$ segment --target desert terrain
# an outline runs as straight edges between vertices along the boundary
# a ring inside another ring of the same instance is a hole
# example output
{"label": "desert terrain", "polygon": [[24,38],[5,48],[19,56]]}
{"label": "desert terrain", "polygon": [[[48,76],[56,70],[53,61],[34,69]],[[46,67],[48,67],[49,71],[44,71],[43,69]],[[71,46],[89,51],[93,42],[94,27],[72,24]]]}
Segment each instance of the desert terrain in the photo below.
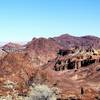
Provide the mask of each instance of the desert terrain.
{"label": "desert terrain", "polygon": [[30,41],[23,45],[22,44],[12,43],[10,42],[0,47],[0,100],[100,100],[100,38],[98,37],[88,35],[88,36],[77,37],[69,35],[70,34],[63,34],[63,35],[55,37],[47,38],[34,38]]}

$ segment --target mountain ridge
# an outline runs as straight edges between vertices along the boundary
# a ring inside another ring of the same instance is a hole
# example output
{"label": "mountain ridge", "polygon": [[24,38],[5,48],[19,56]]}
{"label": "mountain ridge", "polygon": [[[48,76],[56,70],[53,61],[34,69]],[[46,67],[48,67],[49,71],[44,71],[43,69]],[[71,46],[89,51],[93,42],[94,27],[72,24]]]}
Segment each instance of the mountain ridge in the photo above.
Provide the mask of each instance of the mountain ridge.
{"label": "mountain ridge", "polygon": [[[5,45],[0,48],[0,95],[3,96],[7,96],[8,92],[13,96],[14,93],[18,93],[17,97],[22,96],[23,98],[29,95],[30,96],[28,93],[31,91],[30,88],[34,84],[38,85],[39,84],[44,84],[50,87],[55,88],[55,87],[60,91],[58,92],[57,93],[57,98],[59,98],[54,100],[95,100],[95,96],[99,98],[100,91],[99,87],[100,87],[99,83],[100,79],[100,50],[99,45],[100,47],[100,38],[99,38],[92,36],[77,37],[71,36],[67,34],[64,34],[64,35],[56,37],[50,38],[34,38],[26,44],[24,45],[20,45],[12,43],[9,43]],[[79,48],[84,48],[85,49],[81,49]],[[18,99],[13,99],[16,100],[20,100]],[[95,48],[99,48],[99,50],[97,49]],[[31,93],[34,94],[34,92]],[[4,99],[7,100],[9,99]]]}

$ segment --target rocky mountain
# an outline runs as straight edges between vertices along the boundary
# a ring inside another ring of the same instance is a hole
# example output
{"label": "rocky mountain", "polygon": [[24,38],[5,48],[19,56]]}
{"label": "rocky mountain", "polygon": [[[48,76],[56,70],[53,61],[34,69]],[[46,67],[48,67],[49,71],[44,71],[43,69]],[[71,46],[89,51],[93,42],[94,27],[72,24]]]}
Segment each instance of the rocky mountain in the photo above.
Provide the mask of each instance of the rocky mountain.
{"label": "rocky mountain", "polygon": [[[0,100],[53,100],[99,100],[100,98],[100,45],[100,38],[93,36],[89,36],[77,37],[66,34],[60,36],[51,38],[33,38],[31,41],[24,45],[15,44],[13,43],[9,43],[5,45],[0,48]],[[45,85],[49,87],[49,89],[45,87],[44,89],[43,85]],[[54,99],[50,99],[53,98],[50,93],[53,93]],[[36,88],[35,86],[40,86]],[[41,91],[42,88],[42,93]]]}
{"label": "rocky mountain", "polygon": [[42,65],[48,62],[48,61],[53,59],[56,58],[57,54],[55,53],[58,52],[59,49],[62,48],[53,38],[47,38],[49,39],[44,38],[40,38],[36,39],[38,38],[33,38],[31,42],[29,42],[26,46],[26,50],[31,58],[32,58],[33,62],[33,63],[37,63],[34,65]]}
{"label": "rocky mountain", "polygon": [[68,34],[66,34],[56,37],[45,39],[47,38],[33,38],[32,41],[31,41],[25,45],[26,49],[26,51],[27,51],[29,55],[32,59],[35,66],[40,65],[42,65],[55,58],[56,58],[57,55],[56,54],[59,50],[60,49],[65,49],[74,48],[76,47],[84,49],[88,49],[92,47],[92,48],[96,48],[96,49],[100,48],[100,38],[93,36],[88,36],[78,37],[72,36]]}
{"label": "rocky mountain", "polygon": [[66,34],[56,37],[54,37],[55,41],[57,42],[62,46],[66,48],[74,47],[77,46],[82,48],[86,48],[84,49],[92,47],[93,48],[100,48],[100,38],[97,38],[99,37],[89,35],[80,37],[72,36],[68,34]]}

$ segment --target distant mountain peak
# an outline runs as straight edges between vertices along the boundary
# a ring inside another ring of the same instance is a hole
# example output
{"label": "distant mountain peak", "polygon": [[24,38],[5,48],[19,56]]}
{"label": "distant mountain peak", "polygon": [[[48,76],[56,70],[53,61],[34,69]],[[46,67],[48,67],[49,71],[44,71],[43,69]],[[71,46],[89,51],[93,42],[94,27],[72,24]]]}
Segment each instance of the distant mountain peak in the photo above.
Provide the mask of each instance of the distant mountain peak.
{"label": "distant mountain peak", "polygon": [[68,33],[66,33],[59,36],[60,37],[68,37],[73,36]]}

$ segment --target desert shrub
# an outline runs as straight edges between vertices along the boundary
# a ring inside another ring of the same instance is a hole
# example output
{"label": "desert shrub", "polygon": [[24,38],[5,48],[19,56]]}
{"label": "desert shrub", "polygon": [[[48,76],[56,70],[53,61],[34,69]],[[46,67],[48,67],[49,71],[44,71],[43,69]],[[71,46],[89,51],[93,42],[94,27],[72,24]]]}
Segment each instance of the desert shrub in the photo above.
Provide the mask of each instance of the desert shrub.
{"label": "desert shrub", "polygon": [[9,96],[0,96],[0,100],[13,100],[11,95],[7,95]]}
{"label": "desert shrub", "polygon": [[35,85],[30,88],[31,90],[29,94],[29,97],[25,100],[56,100],[56,97],[55,90],[50,88],[46,85],[42,85],[38,84],[40,85]]}
{"label": "desert shrub", "polygon": [[[34,85],[30,86],[30,90],[28,94],[26,95],[28,96],[23,97],[25,96],[18,96],[18,93],[15,92],[11,95],[6,96],[2,96],[1,95],[0,100],[14,100],[13,98],[13,97],[16,98],[15,100],[56,100],[57,99],[56,95],[57,91],[56,93],[57,89],[55,88],[50,88],[46,85],[42,85],[38,84],[39,85],[33,84]],[[10,82],[7,81],[5,85],[7,88],[12,88],[12,82],[8,81]]]}

